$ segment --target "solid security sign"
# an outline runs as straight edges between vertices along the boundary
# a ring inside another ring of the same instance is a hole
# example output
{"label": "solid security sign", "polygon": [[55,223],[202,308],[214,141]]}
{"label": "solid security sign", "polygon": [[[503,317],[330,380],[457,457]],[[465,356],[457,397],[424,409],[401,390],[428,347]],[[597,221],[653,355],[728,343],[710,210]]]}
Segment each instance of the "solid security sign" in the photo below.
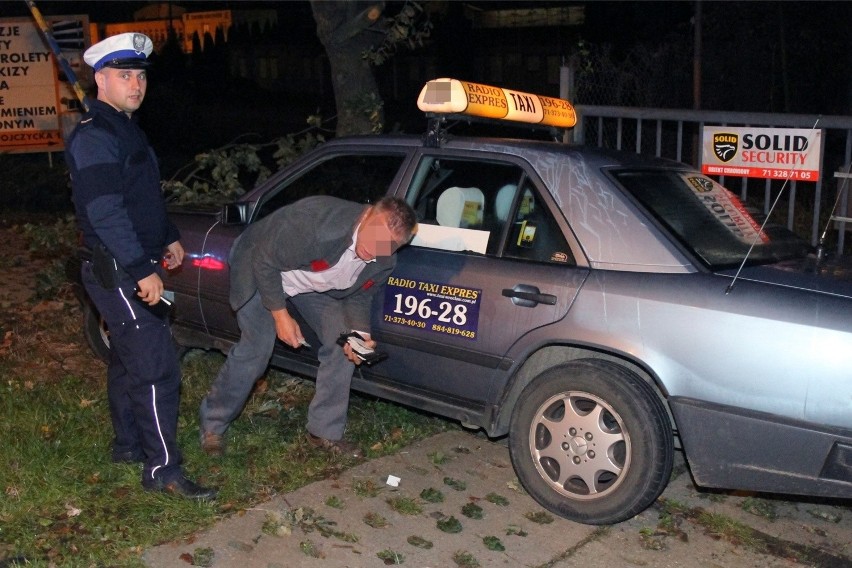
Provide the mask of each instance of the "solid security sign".
{"label": "solid security sign", "polygon": [[702,172],[710,175],[799,180],[814,182],[820,180],[820,164],[822,131],[815,129],[796,129],[704,126]]}

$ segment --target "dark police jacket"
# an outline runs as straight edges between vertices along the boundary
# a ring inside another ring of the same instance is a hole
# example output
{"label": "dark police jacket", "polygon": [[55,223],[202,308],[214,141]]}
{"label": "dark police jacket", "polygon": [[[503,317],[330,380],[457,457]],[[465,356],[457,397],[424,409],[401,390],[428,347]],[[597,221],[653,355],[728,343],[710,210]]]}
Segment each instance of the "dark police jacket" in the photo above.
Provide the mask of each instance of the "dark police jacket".
{"label": "dark police jacket", "polygon": [[[237,311],[258,291],[265,307],[271,311],[285,308],[287,296],[283,289],[281,272],[300,270],[317,272],[333,267],[352,242],[354,231],[367,206],[328,196],[317,196],[306,198],[279,209],[248,227],[233,245],[230,255],[230,300],[232,308]],[[343,290],[332,289],[323,293],[341,300],[347,325],[352,329],[366,331],[370,330],[370,308],[374,294],[386,281],[395,266],[395,256],[381,257],[366,265],[352,286]]]}
{"label": "dark police jacket", "polygon": [[165,204],[160,188],[160,175],[157,161],[144,133],[132,118],[99,100],[89,100],[90,110],[84,116],[66,143],[66,161],[70,170],[73,200],[79,229],[83,232],[84,245],[92,250],[102,243],[134,280],[138,281],[155,272],[153,261],[159,261],[166,246],[179,240],[179,232],[166,215]]}

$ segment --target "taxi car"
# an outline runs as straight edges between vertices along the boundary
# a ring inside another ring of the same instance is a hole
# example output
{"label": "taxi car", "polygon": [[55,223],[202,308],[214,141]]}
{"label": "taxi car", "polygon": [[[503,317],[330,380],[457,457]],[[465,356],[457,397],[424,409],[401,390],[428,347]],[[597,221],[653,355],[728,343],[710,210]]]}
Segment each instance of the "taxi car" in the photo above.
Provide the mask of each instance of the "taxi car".
{"label": "taxi car", "polygon": [[[367,203],[389,194],[405,198],[416,211],[420,226],[412,243],[399,252],[397,268],[375,300],[372,332],[389,358],[356,371],[353,389],[441,415],[496,437],[507,436],[512,463],[523,486],[545,509],[589,525],[615,523],[637,515],[657,498],[669,481],[675,449],[682,449],[698,486],[842,498],[852,498],[852,281],[817,264],[808,245],[782,227],[761,224],[729,190],[687,165],[666,160],[548,141],[457,137],[446,132],[447,121],[470,112],[559,127],[573,126],[574,109],[565,101],[449,79],[439,79],[426,84],[418,102],[431,118],[427,136],[385,135],[330,140],[218,213],[173,211],[188,256],[181,271],[167,279],[167,288],[175,294],[174,335],[182,346],[226,350],[238,337],[239,329],[228,303],[228,256],[232,243],[245,227],[282,206],[309,195],[329,194]],[[272,364],[308,376],[316,370],[315,348],[292,349],[278,343]]]}

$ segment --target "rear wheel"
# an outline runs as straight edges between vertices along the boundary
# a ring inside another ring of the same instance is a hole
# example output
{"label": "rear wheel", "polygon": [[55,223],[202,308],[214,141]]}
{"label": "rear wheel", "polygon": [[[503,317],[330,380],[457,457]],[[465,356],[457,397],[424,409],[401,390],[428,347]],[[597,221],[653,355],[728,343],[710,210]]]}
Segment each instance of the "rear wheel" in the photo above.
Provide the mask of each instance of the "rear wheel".
{"label": "rear wheel", "polygon": [[96,357],[108,363],[110,350],[109,337],[109,332],[106,323],[97,310],[90,302],[84,302],[83,308],[84,314],[84,324],[83,328],[85,340]]}
{"label": "rear wheel", "polygon": [[[83,310],[84,314],[84,323],[83,328],[84,336],[89,347],[95,356],[108,364],[110,356],[110,346],[109,331],[106,322],[93,305],[89,302],[84,302]],[[176,355],[180,361],[189,350],[189,348],[181,346],[175,340],[174,344]]]}
{"label": "rear wheel", "polygon": [[663,404],[650,386],[633,373],[613,363],[586,358],[549,369],[537,377],[524,389],[513,412],[509,439],[510,453],[515,470],[522,484],[536,501],[552,512],[569,519],[588,524],[611,524],[631,518],[649,506],[665,488],[672,470],[673,448],[671,430]]}

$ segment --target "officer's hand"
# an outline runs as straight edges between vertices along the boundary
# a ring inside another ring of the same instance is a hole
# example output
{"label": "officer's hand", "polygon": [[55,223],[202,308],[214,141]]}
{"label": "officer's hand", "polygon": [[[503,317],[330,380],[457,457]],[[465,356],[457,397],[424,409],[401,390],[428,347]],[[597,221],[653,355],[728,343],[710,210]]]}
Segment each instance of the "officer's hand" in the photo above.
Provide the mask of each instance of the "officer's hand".
{"label": "officer's hand", "polygon": [[164,289],[164,285],[158,274],[154,273],[138,281],[138,290],[137,295],[144,301],[152,306],[159,302]]}
{"label": "officer's hand", "polygon": [[277,337],[286,344],[294,348],[300,347],[304,339],[298,324],[289,314],[286,309],[280,309],[271,311],[275,324]]}
{"label": "officer's hand", "polygon": [[181,265],[185,255],[186,254],[179,240],[167,246],[168,253],[164,257],[166,264],[166,268],[169,270],[173,270]]}
{"label": "officer's hand", "polygon": [[[364,361],[354,353],[350,345],[347,343],[343,345],[343,351],[347,358],[357,366],[361,364]],[[364,338],[364,342],[367,347],[373,349],[377,346],[377,342],[369,338],[370,337],[366,334],[361,333]]]}

